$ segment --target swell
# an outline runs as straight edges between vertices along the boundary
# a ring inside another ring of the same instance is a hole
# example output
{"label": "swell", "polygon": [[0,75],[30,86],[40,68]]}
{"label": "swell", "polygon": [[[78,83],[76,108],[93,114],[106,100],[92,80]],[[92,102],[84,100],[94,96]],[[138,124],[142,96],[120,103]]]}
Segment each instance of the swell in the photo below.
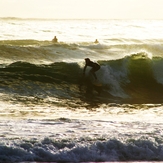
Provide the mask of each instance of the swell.
{"label": "swell", "polygon": [[0,40],[0,63],[12,63],[18,61],[28,62],[36,64],[49,63],[64,61],[72,61],[82,60],[86,57],[89,57],[95,60],[99,60],[99,53],[100,55],[100,59],[103,60],[105,59],[110,60],[112,59],[115,60],[124,56],[139,53],[147,53],[149,57],[162,56],[162,50],[163,52],[162,44],[163,40],[137,40],[131,39],[127,40],[122,38],[116,39],[110,39],[110,44],[102,44],[104,43],[95,44],[91,42],[69,43],[60,42],[56,44],[50,41],[44,40],[45,41],[33,40]]}
{"label": "swell", "polygon": [[81,46],[76,44],[67,44],[62,42],[60,43],[56,43],[56,44],[50,41],[28,40],[2,40],[4,41],[0,41],[0,63],[12,63],[17,61],[21,61],[26,62],[37,64],[46,63],[61,62],[59,61],[66,60],[79,59],[79,56],[82,55],[83,52],[84,51],[79,49],[84,47]]}
{"label": "swell", "polygon": [[77,62],[66,63],[68,62],[55,62],[51,64],[34,64],[26,62],[15,62],[11,64],[5,66],[1,66],[0,71],[0,84],[1,92],[10,92],[20,94],[26,94],[34,96],[39,93],[44,94],[50,96],[54,96],[58,98],[74,98],[83,96],[86,99],[92,99],[92,95],[98,97],[99,102],[110,102],[110,99],[118,99],[122,102],[143,103],[163,103],[163,77],[162,68],[163,58],[157,57],[151,59],[145,54],[140,53],[125,57],[121,59],[115,60],[99,60],[101,68],[97,73],[98,79],[102,84],[101,88],[94,87],[91,82],[89,74],[89,68],[87,69],[85,79],[82,75],[83,67],[84,66]]}

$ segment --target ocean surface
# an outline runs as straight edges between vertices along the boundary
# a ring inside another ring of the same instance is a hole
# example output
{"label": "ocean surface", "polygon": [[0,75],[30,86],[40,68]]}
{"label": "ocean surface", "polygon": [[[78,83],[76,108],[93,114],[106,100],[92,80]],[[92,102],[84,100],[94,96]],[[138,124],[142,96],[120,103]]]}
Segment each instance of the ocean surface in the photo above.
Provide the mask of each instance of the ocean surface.
{"label": "ocean surface", "polygon": [[[21,162],[25,161],[50,162],[64,161],[73,162],[91,162],[114,161],[163,161],[163,20],[60,20],[0,18],[0,130],[0,162]],[[84,58],[89,58],[94,61],[99,63],[101,67],[96,73],[99,81],[103,85],[100,87],[92,85],[92,78],[89,73],[90,68],[88,67],[86,72],[86,76],[83,78]],[[55,35],[58,39],[58,43],[51,42]],[[99,43],[94,43],[95,39],[98,39]]]}

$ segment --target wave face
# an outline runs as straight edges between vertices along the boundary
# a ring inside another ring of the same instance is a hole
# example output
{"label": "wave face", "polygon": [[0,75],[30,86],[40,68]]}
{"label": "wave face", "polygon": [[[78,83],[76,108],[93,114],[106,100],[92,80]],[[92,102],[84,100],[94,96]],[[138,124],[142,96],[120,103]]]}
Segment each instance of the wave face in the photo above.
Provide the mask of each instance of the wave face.
{"label": "wave face", "polygon": [[[55,95],[59,98],[75,97],[77,96],[86,95],[99,93],[98,88],[92,87],[91,80],[89,74],[89,69],[87,69],[87,74],[85,78],[82,77],[83,65],[79,62],[56,62],[49,64],[35,64],[27,62],[18,61],[7,65],[2,64],[0,70],[0,89],[7,93],[11,91],[16,93],[21,94],[23,89],[23,93],[28,94],[33,94],[34,97],[38,93],[44,92],[44,93],[48,92],[49,97]],[[119,99],[125,102],[137,102],[135,103],[144,102],[151,102],[153,103],[162,102],[163,84],[163,72],[161,71],[163,67],[163,58],[159,57],[154,57],[151,59],[144,53],[140,53],[125,57],[121,59],[113,60],[100,60],[97,62],[101,65],[101,69],[97,73],[98,79],[103,85],[100,91],[101,92],[100,96],[97,94],[100,98],[101,102],[109,102],[110,99]]]}

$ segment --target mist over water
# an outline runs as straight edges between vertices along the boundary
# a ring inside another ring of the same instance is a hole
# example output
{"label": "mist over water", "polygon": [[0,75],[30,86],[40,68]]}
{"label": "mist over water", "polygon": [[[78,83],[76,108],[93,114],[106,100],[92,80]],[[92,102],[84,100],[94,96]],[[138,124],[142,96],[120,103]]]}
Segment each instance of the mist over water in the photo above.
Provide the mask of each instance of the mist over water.
{"label": "mist over water", "polygon": [[[163,117],[163,70],[163,60],[162,56],[163,48],[163,34],[162,30],[163,24],[162,20],[71,20],[53,20],[11,19],[0,19],[0,93],[1,97],[0,102],[0,150],[2,154],[0,156],[0,161],[16,162],[25,161],[76,161],[74,162],[95,161],[163,161],[162,155],[163,137],[162,139],[163,125],[162,119]],[[84,59],[86,57],[100,64],[101,68],[96,72],[99,81],[103,86],[99,88],[92,85],[89,74],[89,68],[87,69],[85,79],[83,76]],[[55,35],[58,39],[58,43],[51,42]],[[98,39],[99,43],[94,43],[95,39]]]}

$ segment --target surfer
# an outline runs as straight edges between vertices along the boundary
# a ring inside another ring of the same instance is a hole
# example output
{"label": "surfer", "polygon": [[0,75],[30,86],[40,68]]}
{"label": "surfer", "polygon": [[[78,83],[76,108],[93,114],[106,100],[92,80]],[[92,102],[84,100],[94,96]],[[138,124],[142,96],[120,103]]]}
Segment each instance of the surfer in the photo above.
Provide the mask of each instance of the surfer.
{"label": "surfer", "polygon": [[97,44],[98,43],[100,42],[96,39],[96,40],[93,42]]}
{"label": "surfer", "polygon": [[85,58],[85,63],[86,63],[84,67],[83,74],[84,76],[85,74],[85,73],[87,66],[92,67],[92,70],[91,68],[90,72],[90,74],[91,72],[94,77],[96,81],[97,79],[97,77],[95,73],[97,71],[100,69],[100,65],[98,63],[92,62],[89,58]]}
{"label": "surfer", "polygon": [[56,36],[55,35],[52,41],[56,43],[58,42],[58,40]]}

